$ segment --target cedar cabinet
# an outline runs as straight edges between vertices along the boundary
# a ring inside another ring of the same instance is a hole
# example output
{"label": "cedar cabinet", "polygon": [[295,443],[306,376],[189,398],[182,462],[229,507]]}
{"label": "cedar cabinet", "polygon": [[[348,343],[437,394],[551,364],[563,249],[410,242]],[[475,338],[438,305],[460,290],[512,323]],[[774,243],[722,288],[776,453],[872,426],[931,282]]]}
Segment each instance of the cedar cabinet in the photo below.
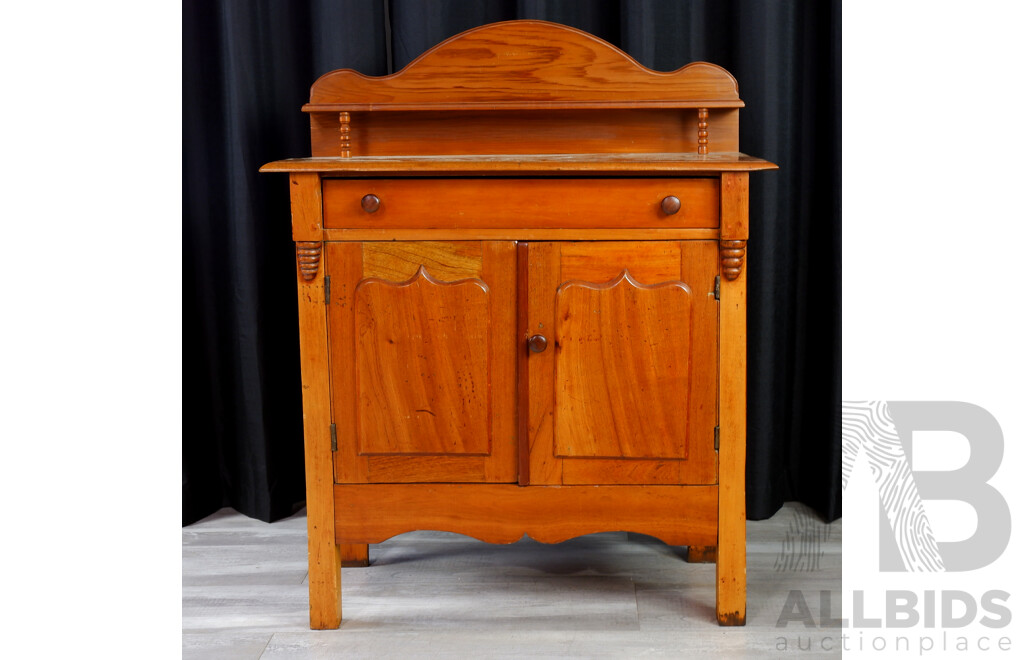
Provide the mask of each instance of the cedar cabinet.
{"label": "cedar cabinet", "polygon": [[470,30],[433,48],[396,75],[372,79],[346,69],[328,73],[314,83],[309,104],[313,157],[272,162],[260,171],[289,173],[298,288],[309,535],[311,627],[334,628],[341,622],[341,565],[366,565],[367,545],[415,529],[445,530],[496,543],[511,543],[525,535],[549,543],[599,531],[634,531],[687,547],[689,560],[716,562],[718,622],[737,626],[745,621],[745,315],[748,172],[776,166],[738,152],[739,94],[734,77],[716,65],[695,62],[671,73],[653,73],[605,42],[572,28],[539,21],[510,21]]}

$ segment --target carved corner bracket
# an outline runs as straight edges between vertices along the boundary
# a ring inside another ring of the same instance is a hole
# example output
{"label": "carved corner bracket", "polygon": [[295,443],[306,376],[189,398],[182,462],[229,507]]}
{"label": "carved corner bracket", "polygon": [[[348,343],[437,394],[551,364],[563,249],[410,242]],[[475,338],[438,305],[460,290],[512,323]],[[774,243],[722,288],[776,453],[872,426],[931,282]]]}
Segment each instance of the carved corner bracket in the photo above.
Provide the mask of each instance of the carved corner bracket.
{"label": "carved corner bracket", "polygon": [[745,254],[746,240],[720,240],[720,253],[722,272],[725,279],[731,281],[736,279],[740,274],[743,267]]}
{"label": "carved corner bracket", "polygon": [[322,242],[318,241],[298,241],[296,244],[296,255],[300,271],[304,280],[308,282],[314,280],[318,271],[322,249]]}

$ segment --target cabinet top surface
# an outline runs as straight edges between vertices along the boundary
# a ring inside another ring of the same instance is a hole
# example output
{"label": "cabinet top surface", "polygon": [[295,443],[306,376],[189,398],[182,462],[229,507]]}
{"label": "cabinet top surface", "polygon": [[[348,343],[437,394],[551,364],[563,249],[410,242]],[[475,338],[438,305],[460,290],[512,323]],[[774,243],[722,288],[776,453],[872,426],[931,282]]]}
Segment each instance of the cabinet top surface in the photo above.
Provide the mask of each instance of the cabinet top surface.
{"label": "cabinet top surface", "polygon": [[705,154],[683,153],[667,153],[541,154],[430,156],[328,157],[298,158],[275,161],[262,166],[260,172],[316,172],[345,176],[379,175],[476,176],[583,175],[609,175],[616,176],[702,174],[732,171],[747,171],[777,169],[777,165],[762,159],[735,152]]}

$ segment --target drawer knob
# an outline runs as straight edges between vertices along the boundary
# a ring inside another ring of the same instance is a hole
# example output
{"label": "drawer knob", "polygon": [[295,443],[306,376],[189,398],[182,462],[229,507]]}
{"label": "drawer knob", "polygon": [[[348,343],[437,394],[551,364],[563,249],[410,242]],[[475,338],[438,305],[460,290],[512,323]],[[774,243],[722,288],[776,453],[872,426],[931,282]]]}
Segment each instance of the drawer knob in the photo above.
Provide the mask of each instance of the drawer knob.
{"label": "drawer knob", "polygon": [[668,215],[674,215],[681,209],[681,203],[678,197],[669,195],[664,198],[661,203],[661,208],[664,213]]}
{"label": "drawer knob", "polygon": [[541,353],[546,349],[547,343],[547,339],[542,335],[534,335],[529,338],[527,342],[529,350],[534,353]]}
{"label": "drawer knob", "polygon": [[361,198],[361,206],[364,211],[368,213],[374,213],[380,208],[380,200],[375,194],[368,194]]}

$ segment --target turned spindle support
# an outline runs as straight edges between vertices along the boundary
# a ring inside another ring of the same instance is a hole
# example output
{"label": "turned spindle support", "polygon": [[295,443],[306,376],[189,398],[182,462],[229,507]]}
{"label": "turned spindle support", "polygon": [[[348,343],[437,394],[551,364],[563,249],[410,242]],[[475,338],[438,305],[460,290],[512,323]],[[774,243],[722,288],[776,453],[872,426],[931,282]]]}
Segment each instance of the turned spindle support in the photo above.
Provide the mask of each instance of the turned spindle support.
{"label": "turned spindle support", "polygon": [[704,155],[708,153],[708,108],[698,108],[698,138],[697,142],[698,146],[697,151],[698,155]]}
{"label": "turned spindle support", "polygon": [[340,157],[347,158],[351,156],[351,116],[349,112],[342,112],[338,114],[340,126],[339,130],[340,136]]}

